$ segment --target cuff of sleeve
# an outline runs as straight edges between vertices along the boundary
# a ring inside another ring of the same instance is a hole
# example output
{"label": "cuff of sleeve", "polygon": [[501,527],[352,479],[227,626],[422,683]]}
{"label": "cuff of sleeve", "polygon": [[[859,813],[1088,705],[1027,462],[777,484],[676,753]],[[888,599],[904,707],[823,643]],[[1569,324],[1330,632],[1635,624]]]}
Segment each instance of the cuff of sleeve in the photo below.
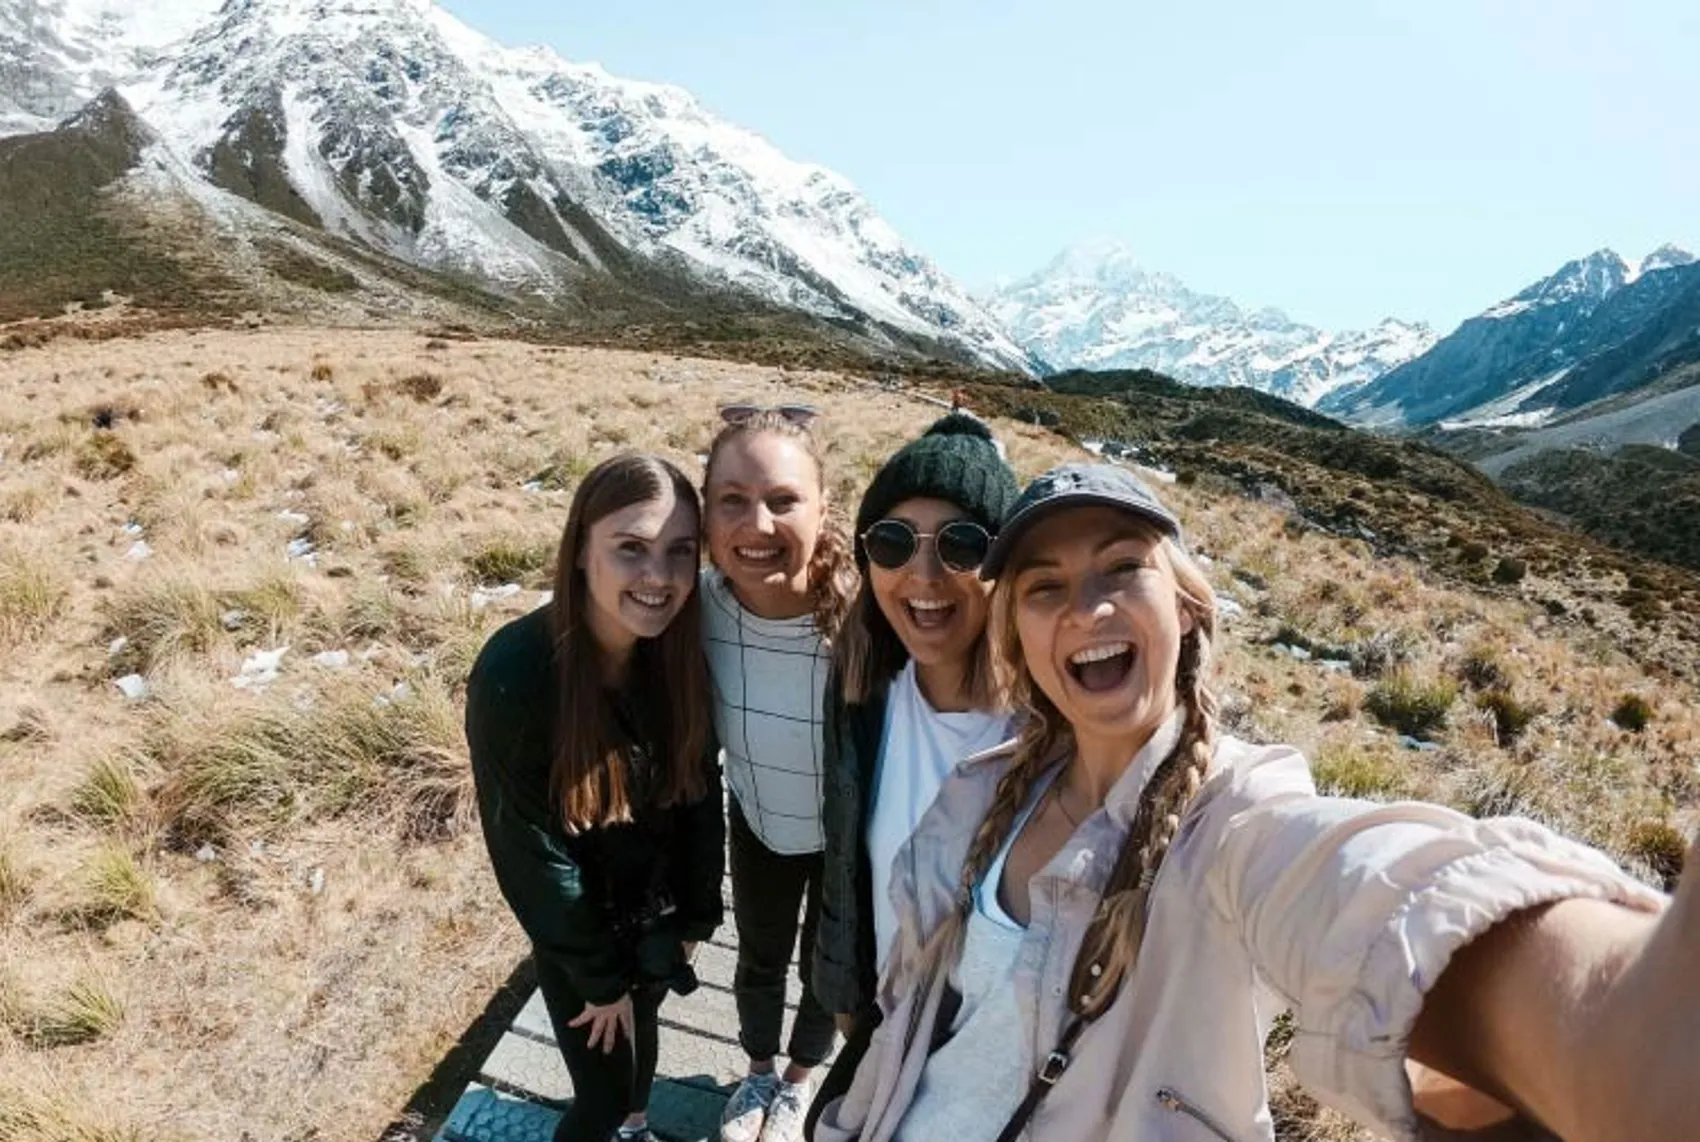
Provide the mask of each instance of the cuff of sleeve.
{"label": "cuff of sleeve", "polygon": [[1495,821],[1477,825],[1477,839],[1484,847],[1444,866],[1391,916],[1362,959],[1358,982],[1328,1009],[1312,1013],[1295,1039],[1291,1058],[1298,1080],[1325,1102],[1389,1138],[1415,1142],[1421,1135],[1405,1065],[1408,1043],[1425,996],[1458,950],[1503,920],[1521,911],[1570,899],[1596,899],[1652,913],[1663,909],[1667,898],[1627,876],[1602,854],[1564,839],[1531,822]]}

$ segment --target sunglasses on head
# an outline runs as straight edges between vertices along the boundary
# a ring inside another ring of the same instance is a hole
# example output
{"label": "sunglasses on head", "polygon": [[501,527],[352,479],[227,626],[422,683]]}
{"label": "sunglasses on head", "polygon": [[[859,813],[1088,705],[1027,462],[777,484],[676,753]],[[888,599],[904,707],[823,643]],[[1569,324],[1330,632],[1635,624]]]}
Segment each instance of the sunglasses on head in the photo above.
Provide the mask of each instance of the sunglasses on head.
{"label": "sunglasses on head", "polygon": [[985,528],[970,520],[957,520],[946,524],[934,533],[922,533],[906,520],[887,518],[872,525],[861,537],[863,548],[871,562],[887,570],[898,570],[910,562],[919,551],[922,541],[929,540],[933,542],[941,564],[951,572],[966,573],[977,571],[985,560],[993,539]]}
{"label": "sunglasses on head", "polygon": [[819,416],[819,410],[812,406],[801,404],[782,404],[774,406],[762,406],[751,403],[732,403],[721,406],[718,411],[723,422],[729,425],[742,424],[764,413],[771,412],[779,415],[792,424],[806,426]]}

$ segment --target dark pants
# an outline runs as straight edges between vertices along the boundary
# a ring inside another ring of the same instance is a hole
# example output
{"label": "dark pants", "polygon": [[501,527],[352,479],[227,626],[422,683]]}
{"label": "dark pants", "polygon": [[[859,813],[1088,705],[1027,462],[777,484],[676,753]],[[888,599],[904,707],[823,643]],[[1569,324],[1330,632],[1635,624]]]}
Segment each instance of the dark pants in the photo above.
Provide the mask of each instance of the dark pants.
{"label": "dark pants", "polygon": [[656,1069],[658,1053],[658,1008],[667,991],[664,986],[645,986],[632,993],[636,1045],[621,1033],[611,1053],[588,1046],[589,1026],[571,1027],[568,1023],[581,1013],[586,1003],[573,988],[562,970],[536,956],[539,987],[548,1010],[555,1035],[573,1082],[574,1096],[554,1135],[554,1142],[606,1142],[629,1115],[645,1110]]}
{"label": "dark pants", "polygon": [[871,1006],[857,1014],[850,1033],[814,1096],[805,1118],[805,1138],[812,1142],[817,1121],[829,1103],[847,1094],[857,1070],[870,1045],[873,1034],[882,1021],[878,1006]]}
{"label": "dark pants", "polygon": [[779,1055],[785,1009],[786,983],[793,951],[798,945],[801,908],[799,971],[803,987],[799,1009],[793,1024],[787,1054],[791,1061],[806,1068],[820,1064],[831,1049],[836,1028],[831,1015],[821,1005],[812,991],[812,964],[821,897],[822,854],[781,855],[770,851],[752,831],[734,799],[729,808],[730,832],[729,851],[735,921],[739,944],[734,989],[740,1024],[740,1045],[753,1060],[767,1060]]}

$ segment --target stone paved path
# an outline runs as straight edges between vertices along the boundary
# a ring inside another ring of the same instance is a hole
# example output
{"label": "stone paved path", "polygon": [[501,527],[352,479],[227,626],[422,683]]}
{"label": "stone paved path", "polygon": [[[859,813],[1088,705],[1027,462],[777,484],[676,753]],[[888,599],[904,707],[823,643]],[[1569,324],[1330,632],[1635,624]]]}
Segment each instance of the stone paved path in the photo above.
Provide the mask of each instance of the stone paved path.
{"label": "stone paved path", "polygon": [[[744,1072],[748,1061],[737,1044],[737,1020],[731,983],[737,954],[729,900],[726,921],[713,940],[701,946],[695,963],[701,986],[690,996],[669,995],[660,1009],[659,1065],[649,1110],[652,1130],[669,1142],[699,1142],[718,1139],[719,1114],[725,1099]],[[572,1084],[557,1047],[541,996],[534,992],[460,1099],[437,1138],[437,1142],[549,1142],[562,1106],[572,1097]],[[801,990],[794,967],[788,984],[788,1029]]]}

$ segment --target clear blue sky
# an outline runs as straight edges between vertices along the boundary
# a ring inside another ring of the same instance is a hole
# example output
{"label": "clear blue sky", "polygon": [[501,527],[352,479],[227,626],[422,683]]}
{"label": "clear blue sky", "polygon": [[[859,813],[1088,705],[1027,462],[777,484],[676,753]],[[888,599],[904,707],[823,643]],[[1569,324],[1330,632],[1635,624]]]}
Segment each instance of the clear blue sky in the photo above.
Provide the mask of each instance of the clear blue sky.
{"label": "clear blue sky", "polygon": [[1179,0],[860,0],[856,3],[759,0],[445,0],[450,11],[505,44],[547,43],[568,59],[599,62],[616,74],[682,85],[718,114],[764,135],[793,157],[822,163],[850,177],[909,241],[972,289],[1036,269],[1068,243],[1097,235],[1124,239],[1147,267],[1176,273],[1193,286],[1334,327],[1367,324],[1389,314],[1450,325],[1590,250],[1609,245],[1634,260],[1668,239],[1700,247],[1700,2],[1684,0],[1322,0],[1299,2]]}

